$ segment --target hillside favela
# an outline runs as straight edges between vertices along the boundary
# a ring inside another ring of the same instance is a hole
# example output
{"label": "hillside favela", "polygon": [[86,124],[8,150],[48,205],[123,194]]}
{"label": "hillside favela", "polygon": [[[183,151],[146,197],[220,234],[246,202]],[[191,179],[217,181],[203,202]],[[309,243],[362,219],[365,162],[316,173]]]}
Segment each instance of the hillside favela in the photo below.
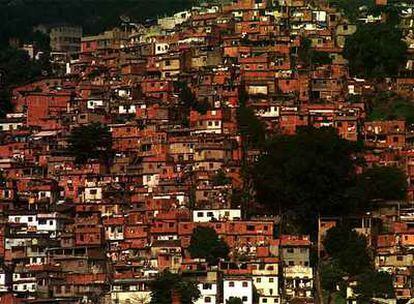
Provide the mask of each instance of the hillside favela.
{"label": "hillside favela", "polygon": [[19,1],[0,0],[0,304],[414,304],[414,0],[225,0],[207,1],[177,0],[81,1],[77,0]]}

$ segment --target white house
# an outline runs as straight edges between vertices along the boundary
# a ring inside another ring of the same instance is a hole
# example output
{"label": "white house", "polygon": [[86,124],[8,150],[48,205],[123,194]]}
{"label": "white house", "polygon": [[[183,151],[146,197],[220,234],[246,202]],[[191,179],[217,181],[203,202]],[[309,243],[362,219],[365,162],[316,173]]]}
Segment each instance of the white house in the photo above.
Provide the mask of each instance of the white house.
{"label": "white house", "polygon": [[102,108],[104,105],[104,101],[102,100],[95,100],[92,99],[88,100],[87,104],[87,108],[90,109]]}
{"label": "white house", "polygon": [[193,221],[196,222],[209,222],[213,220],[219,221],[222,220],[234,220],[241,219],[241,210],[239,209],[215,209],[213,210],[206,209],[202,210],[193,210]]}
{"label": "white house", "polygon": [[2,270],[0,270],[0,293],[5,292],[9,291],[8,290],[8,288],[6,284],[6,273]]}
{"label": "white house", "polygon": [[197,285],[197,286],[200,292],[200,298],[194,302],[196,303],[194,304],[214,304],[218,303],[217,300],[217,283],[201,283]]}
{"label": "white house", "polygon": [[143,185],[151,189],[159,184],[160,174],[147,174],[143,175]]}
{"label": "white house", "polygon": [[5,120],[0,120],[0,131],[11,131],[21,129],[24,125],[23,121],[18,120],[4,119]]}
{"label": "white house", "polygon": [[26,224],[28,228],[28,231],[34,231],[38,233],[49,233],[52,238],[57,236],[57,233],[60,229],[62,224],[58,217],[58,215],[55,211],[54,213],[37,214],[15,215],[9,215],[8,220],[9,223],[19,223]]}
{"label": "white house", "polygon": [[167,53],[169,51],[169,47],[170,48],[168,43],[155,43],[154,45],[154,49],[155,55],[158,55]]}
{"label": "white house", "polygon": [[119,105],[118,109],[118,113],[121,114],[135,114],[137,111],[137,106],[135,105]]}
{"label": "white house", "polygon": [[253,283],[251,278],[233,277],[235,278],[229,277],[223,279],[223,297],[224,303],[232,298],[240,298],[244,304],[253,304]]}
{"label": "white house", "polygon": [[89,202],[98,201],[102,200],[102,187],[94,183],[88,183],[88,184],[85,188],[83,195],[83,198],[85,202]]}
{"label": "white house", "polygon": [[13,292],[27,292],[32,293],[36,292],[37,286],[37,280],[34,274],[28,273],[13,273],[12,279],[13,281]]}
{"label": "white house", "polygon": [[287,296],[293,297],[312,298],[313,284],[313,271],[312,267],[306,266],[296,265],[294,266],[288,266],[283,269],[284,274],[285,284],[284,288]]}
{"label": "white house", "polygon": [[267,304],[280,303],[279,292],[279,287],[278,268],[279,266],[277,261],[261,264],[252,272],[253,276],[253,282],[256,289],[259,295],[259,304]]}

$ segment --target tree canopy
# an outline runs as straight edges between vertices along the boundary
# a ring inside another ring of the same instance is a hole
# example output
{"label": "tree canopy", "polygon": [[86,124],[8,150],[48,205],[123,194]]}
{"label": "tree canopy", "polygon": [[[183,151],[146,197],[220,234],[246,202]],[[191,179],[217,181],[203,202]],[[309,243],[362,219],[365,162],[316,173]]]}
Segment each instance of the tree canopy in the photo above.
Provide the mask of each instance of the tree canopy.
{"label": "tree canopy", "polygon": [[393,298],[394,296],[393,280],[391,275],[389,273],[382,271],[369,270],[365,272],[358,276],[357,281],[357,285],[354,291],[358,294],[360,299],[367,301],[373,297],[378,298]]}
{"label": "tree canopy", "polygon": [[175,292],[180,298],[180,303],[185,304],[191,304],[195,301],[200,297],[200,292],[195,281],[191,281],[183,279],[180,275],[172,273],[168,271],[164,271],[156,280],[150,283],[151,297],[151,304],[171,304],[173,295]]}
{"label": "tree canopy", "polygon": [[349,189],[354,186],[355,172],[355,158],[356,146],[338,136],[334,128],[319,128],[307,127],[299,129],[296,135],[290,136],[278,136],[272,139],[254,167],[254,184],[259,202],[274,210],[283,210],[288,209],[302,216],[305,221],[316,218],[319,213],[323,215],[338,215],[343,214],[352,208]]}
{"label": "tree canopy", "polygon": [[205,258],[208,263],[212,265],[216,265],[220,258],[228,258],[229,249],[228,245],[222,240],[219,237],[214,229],[209,227],[198,227],[194,229],[193,234],[191,238],[190,245],[188,249],[190,253],[192,258]]}
{"label": "tree canopy", "polygon": [[374,7],[376,1],[372,0],[328,0],[329,4],[342,10],[347,18],[351,21],[354,22],[358,19],[361,6],[362,7]]}
{"label": "tree canopy", "polygon": [[414,103],[408,99],[404,97],[398,95],[392,92],[380,92],[368,98],[370,110],[368,114],[368,120],[372,121],[377,120],[390,120],[401,119],[405,120],[409,124],[414,124]]}
{"label": "tree canopy", "polygon": [[365,172],[358,176],[358,180],[357,184],[362,198],[367,202],[375,200],[405,200],[408,186],[406,174],[401,169],[394,167],[375,167],[367,170]]}
{"label": "tree canopy", "polygon": [[197,100],[194,94],[185,82],[179,82],[176,84],[178,91],[179,89],[179,98],[186,111],[191,110],[189,109],[194,110],[200,113],[200,114],[204,114],[209,110],[210,106],[208,102],[201,102]]}
{"label": "tree canopy", "polygon": [[231,298],[225,302],[227,303],[225,304],[243,304],[243,302],[241,298],[237,297],[233,297]]}
{"label": "tree canopy", "polygon": [[[324,246],[327,253],[335,262],[338,268],[350,275],[355,275],[361,273],[361,271],[367,270],[372,268],[372,262],[369,255],[367,247],[367,242],[365,237],[346,226],[340,225],[328,230],[327,234],[324,240]],[[348,258],[352,255],[352,259]]]}
{"label": "tree canopy", "polygon": [[322,52],[313,50],[311,46],[311,40],[308,38],[303,38],[300,46],[298,49],[298,56],[302,63],[306,66],[317,64],[315,65],[329,64],[333,61],[332,60],[327,52]]}
{"label": "tree canopy", "polygon": [[0,83],[0,116],[6,116],[4,115],[13,109],[10,101],[10,91],[13,86],[23,84],[28,81],[48,74],[51,72],[51,67],[47,55],[43,56],[38,61],[32,61],[27,52],[9,47],[0,49],[0,72],[1,76]]}
{"label": "tree canopy", "polygon": [[231,184],[231,178],[227,176],[226,172],[222,169],[219,169],[213,177],[212,182],[214,186],[221,186]]}
{"label": "tree canopy", "polygon": [[345,277],[356,279],[357,285],[354,289],[359,299],[366,302],[373,297],[388,298],[393,297],[394,293],[392,278],[388,273],[375,271],[374,262],[368,246],[366,238],[352,229],[348,226],[341,224],[328,230],[327,234],[323,242],[328,258],[322,261],[321,272],[321,285],[323,289],[329,293],[329,299],[332,299],[331,295],[336,292],[339,285],[343,294],[345,285],[346,287]]}
{"label": "tree canopy", "polygon": [[361,77],[373,78],[377,78],[397,75],[400,67],[404,62],[407,48],[407,44],[402,39],[402,31],[392,23],[370,23],[359,25],[356,32],[351,36],[346,39],[345,47],[343,52],[344,56],[349,62],[351,74]]}
{"label": "tree canopy", "polygon": [[103,164],[108,164],[112,156],[112,136],[108,127],[98,123],[93,123],[88,125],[77,127],[73,129],[68,139],[69,146],[68,147],[68,153],[74,155],[76,159],[75,161],[80,164],[85,163],[89,160],[94,159],[99,159]]}
{"label": "tree canopy", "polygon": [[237,110],[237,118],[238,128],[245,142],[246,147],[255,148],[259,148],[263,147],[266,138],[265,135],[265,128],[261,120],[259,119],[251,108],[247,106],[248,95],[244,88],[244,84],[239,91],[239,106]]}

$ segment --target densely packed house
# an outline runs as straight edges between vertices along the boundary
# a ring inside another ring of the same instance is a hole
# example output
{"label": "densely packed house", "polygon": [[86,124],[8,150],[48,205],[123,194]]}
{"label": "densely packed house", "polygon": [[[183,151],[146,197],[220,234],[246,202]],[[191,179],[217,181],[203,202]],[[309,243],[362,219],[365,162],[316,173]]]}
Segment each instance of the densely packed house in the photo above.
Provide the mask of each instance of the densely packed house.
{"label": "densely packed house", "polygon": [[[365,160],[371,165],[399,164],[406,172],[410,181],[409,196],[413,198],[414,158],[412,147],[412,127],[402,120],[382,121],[366,121],[366,103],[349,101],[373,90],[373,84],[366,80],[350,77],[346,60],[341,55],[345,40],[357,29],[339,11],[321,2],[302,0],[233,0],[226,4],[199,6],[158,20],[156,24],[126,24],[97,35],[70,40],[78,49],[57,63],[66,72],[61,77],[42,79],[13,89],[14,112],[0,121],[0,259],[0,303],[149,303],[151,298],[149,283],[166,269],[196,279],[201,295],[196,304],[223,303],[236,296],[245,304],[315,303],[316,270],[311,260],[311,249],[318,247],[328,227],[334,227],[340,219],[320,219],[318,243],[306,235],[284,235],[278,232],[279,219],[275,217],[251,217],[244,202],[233,198],[246,185],[243,180],[242,163],[255,160],[256,150],[245,151],[236,118],[242,93],[246,95],[246,103],[271,133],[293,135],[301,126],[334,127],[343,138],[352,141],[362,140],[371,149]],[[393,272],[397,300],[410,300],[413,296],[414,255],[409,249],[414,247],[414,211],[399,202],[390,202],[381,213],[359,217],[355,229],[367,236],[375,251],[376,268]],[[113,161],[106,165],[98,159],[79,164],[67,151],[69,135],[74,128],[99,122],[108,126],[112,136]],[[229,258],[221,260],[217,266],[209,266],[204,259],[192,258],[187,250],[195,227],[212,227],[230,248]],[[389,90],[414,97],[414,63],[413,6],[405,9],[412,13],[403,19],[409,43],[406,74],[389,82]],[[329,54],[330,62],[303,67],[297,55],[302,39],[309,39],[312,49]],[[375,234],[375,220],[382,220],[389,228],[387,234]],[[199,111],[183,103],[183,91],[194,105],[209,105],[205,111]],[[56,45],[62,33],[53,31]],[[218,174],[226,175],[224,181],[216,182]],[[375,18],[367,15],[367,23]]]}

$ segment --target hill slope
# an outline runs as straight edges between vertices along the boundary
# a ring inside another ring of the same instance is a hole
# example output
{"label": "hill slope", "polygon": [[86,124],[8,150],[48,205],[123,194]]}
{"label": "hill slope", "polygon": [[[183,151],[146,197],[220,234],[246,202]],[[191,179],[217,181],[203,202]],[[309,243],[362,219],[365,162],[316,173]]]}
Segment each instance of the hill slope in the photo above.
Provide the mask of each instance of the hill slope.
{"label": "hill slope", "polygon": [[67,23],[80,25],[84,28],[84,32],[88,34],[92,34],[100,32],[115,25],[119,24],[119,15],[128,15],[132,20],[141,21],[147,18],[152,18],[165,15],[190,7],[194,2],[193,0],[0,0],[0,45],[4,45],[10,37],[17,37],[24,39],[28,37],[33,27],[40,24]]}

